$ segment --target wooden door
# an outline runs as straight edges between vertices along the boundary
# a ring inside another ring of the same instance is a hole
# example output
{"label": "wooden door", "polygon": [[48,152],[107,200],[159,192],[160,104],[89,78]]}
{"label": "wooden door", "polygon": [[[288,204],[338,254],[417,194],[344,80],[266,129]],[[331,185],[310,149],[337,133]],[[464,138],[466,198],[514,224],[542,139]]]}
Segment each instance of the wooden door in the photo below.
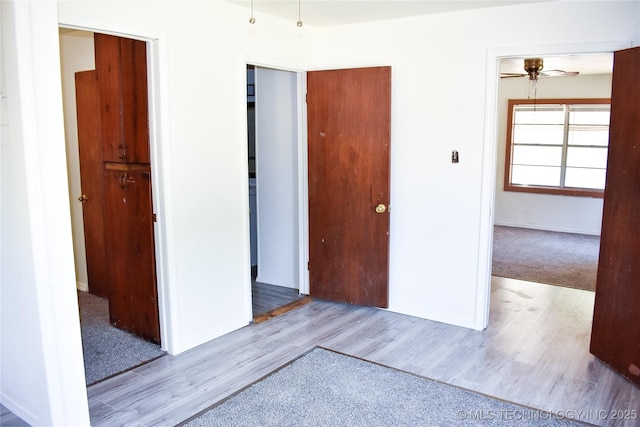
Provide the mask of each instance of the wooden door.
{"label": "wooden door", "polygon": [[101,135],[103,156],[104,220],[106,259],[108,263],[110,320],[113,325],[159,344],[160,338],[154,248],[152,193],[150,175],[151,171],[149,142],[146,46],[144,42],[96,33],[94,39],[101,117]]}
{"label": "wooden door", "polygon": [[80,172],[81,176],[81,195],[85,246],[89,293],[109,299],[109,286],[104,237],[104,213],[103,166],[101,136],[100,103],[96,70],[80,72],[75,74],[77,118]]}
{"label": "wooden door", "polygon": [[637,80],[640,67],[640,47],[615,52],[611,104],[610,136],[600,249],[593,323],[590,349],[593,354],[634,383],[640,384],[640,101],[640,85]]}
{"label": "wooden door", "polygon": [[111,284],[109,303],[110,320],[113,325],[153,342],[160,343],[153,230],[153,218],[150,169],[147,165],[138,165],[107,163],[104,177],[106,205],[105,210],[105,231],[107,238],[108,255]]}
{"label": "wooden door", "polygon": [[101,34],[94,34],[94,41],[96,56],[96,70],[98,74],[100,87],[103,154],[105,161],[150,164],[149,142],[146,46],[145,42]]}
{"label": "wooden door", "polygon": [[309,275],[311,295],[319,298],[361,305],[388,307],[389,214],[391,67],[369,68],[308,72],[307,79],[309,194]]}

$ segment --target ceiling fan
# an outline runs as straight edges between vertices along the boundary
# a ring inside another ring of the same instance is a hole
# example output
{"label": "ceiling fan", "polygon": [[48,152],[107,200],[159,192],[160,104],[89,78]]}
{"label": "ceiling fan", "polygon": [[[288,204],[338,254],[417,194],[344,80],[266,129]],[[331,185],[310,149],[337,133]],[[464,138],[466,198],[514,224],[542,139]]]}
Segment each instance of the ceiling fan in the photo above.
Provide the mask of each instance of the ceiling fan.
{"label": "ceiling fan", "polygon": [[501,78],[511,78],[528,76],[529,80],[536,81],[541,77],[575,76],[580,73],[577,71],[551,70],[543,71],[543,58],[529,58],[524,60],[524,69],[527,73],[501,73]]}

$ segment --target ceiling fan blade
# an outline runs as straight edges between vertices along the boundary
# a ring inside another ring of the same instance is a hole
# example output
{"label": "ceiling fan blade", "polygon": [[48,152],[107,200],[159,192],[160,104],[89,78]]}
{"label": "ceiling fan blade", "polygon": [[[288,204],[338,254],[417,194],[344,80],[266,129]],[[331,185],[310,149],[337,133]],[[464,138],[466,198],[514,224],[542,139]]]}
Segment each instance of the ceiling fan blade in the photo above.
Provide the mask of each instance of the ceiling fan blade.
{"label": "ceiling fan blade", "polygon": [[527,76],[527,74],[519,73],[501,73],[501,78],[514,78]]}
{"label": "ceiling fan blade", "polygon": [[571,76],[574,76],[579,74],[579,72],[575,71],[553,70],[546,70],[542,72],[541,71],[540,75],[546,77]]}

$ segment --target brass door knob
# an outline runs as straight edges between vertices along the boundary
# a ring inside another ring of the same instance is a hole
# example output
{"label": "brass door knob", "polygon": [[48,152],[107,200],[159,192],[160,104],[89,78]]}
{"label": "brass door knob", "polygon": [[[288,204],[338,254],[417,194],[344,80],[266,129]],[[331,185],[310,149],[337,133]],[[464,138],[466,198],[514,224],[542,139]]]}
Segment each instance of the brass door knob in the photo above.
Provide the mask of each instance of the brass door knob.
{"label": "brass door knob", "polygon": [[78,198],[79,201],[83,203],[87,202],[88,199],[86,195],[85,196],[84,194],[79,197]]}
{"label": "brass door knob", "polygon": [[381,214],[385,212],[386,210],[386,206],[383,204],[378,204],[375,209],[375,212],[379,214]]}

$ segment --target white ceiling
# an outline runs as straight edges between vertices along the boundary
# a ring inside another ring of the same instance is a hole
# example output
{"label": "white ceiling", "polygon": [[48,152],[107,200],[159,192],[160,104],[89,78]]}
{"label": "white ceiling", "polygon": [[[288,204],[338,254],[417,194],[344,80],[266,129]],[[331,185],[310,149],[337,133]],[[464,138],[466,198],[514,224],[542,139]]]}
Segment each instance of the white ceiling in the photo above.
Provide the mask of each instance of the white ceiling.
{"label": "white ceiling", "polygon": [[[296,25],[300,6],[300,17],[306,26],[326,27],[423,15],[475,9],[558,0],[496,0],[492,1],[476,0],[317,0],[253,0],[253,7],[257,20],[255,25],[260,25],[260,14],[272,15],[291,21],[291,25]],[[578,71],[581,75],[592,74],[611,74],[613,57],[609,52],[604,54],[575,55],[548,57],[544,57],[544,70]],[[523,64],[524,58],[510,58],[501,60],[500,72],[515,73],[524,73]],[[247,8],[247,26],[251,13],[251,0],[225,0]]]}
{"label": "white ceiling", "polygon": [[[477,0],[337,0],[253,0],[254,11],[280,17],[290,21],[294,26],[298,19],[298,14],[300,5],[300,16],[305,25],[317,27],[324,27],[407,17],[464,10],[549,1],[553,0],[495,0],[491,1]],[[225,0],[248,8],[251,8],[251,0]],[[256,26],[260,22],[257,16]],[[250,16],[250,11],[248,11],[247,20]]]}

